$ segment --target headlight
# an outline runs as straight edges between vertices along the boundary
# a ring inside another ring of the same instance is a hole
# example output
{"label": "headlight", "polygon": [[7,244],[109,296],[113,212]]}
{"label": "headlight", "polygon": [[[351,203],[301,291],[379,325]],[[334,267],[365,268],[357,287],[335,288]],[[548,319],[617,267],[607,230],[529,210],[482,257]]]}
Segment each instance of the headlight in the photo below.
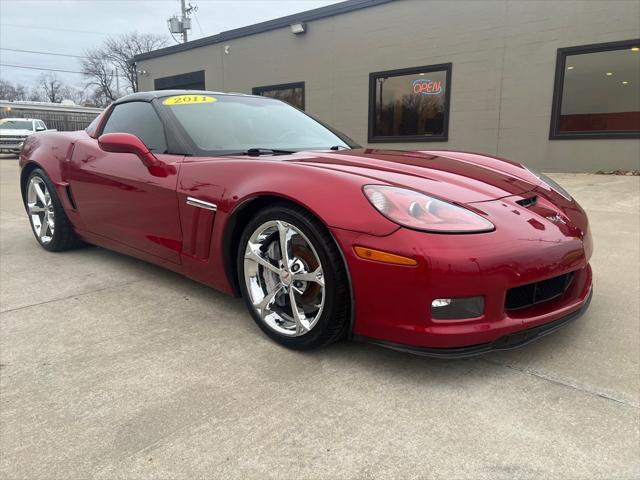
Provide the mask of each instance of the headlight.
{"label": "headlight", "polygon": [[384,185],[366,185],[363,190],[370,203],[382,214],[390,220],[400,225],[417,230],[439,233],[475,233],[491,231],[495,229],[493,224],[478,214],[466,209],[412,190]]}
{"label": "headlight", "polygon": [[544,174],[532,168],[523,165],[524,168],[537,178],[544,183],[551,189],[555,191],[570,201],[573,200],[571,196],[565,189],[552,179]]}

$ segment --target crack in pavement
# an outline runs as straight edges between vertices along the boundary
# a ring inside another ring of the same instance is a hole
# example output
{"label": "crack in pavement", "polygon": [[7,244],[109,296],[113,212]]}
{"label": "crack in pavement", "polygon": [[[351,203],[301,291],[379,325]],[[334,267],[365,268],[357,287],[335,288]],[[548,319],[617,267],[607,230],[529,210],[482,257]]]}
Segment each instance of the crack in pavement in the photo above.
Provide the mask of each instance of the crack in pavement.
{"label": "crack in pavement", "polygon": [[[640,403],[630,399],[617,396],[609,392],[602,391],[594,387],[568,381],[557,378],[532,370],[519,367],[509,364],[485,358],[479,359],[494,366],[506,368],[550,382],[580,391],[595,396],[618,403],[622,405],[636,409],[640,409]],[[88,295],[133,284],[144,281],[144,279],[139,279],[115,285],[112,285],[97,289],[60,298],[54,299],[1,311],[0,315],[38,306]]]}
{"label": "crack in pavement", "polygon": [[124,286],[130,285],[135,283],[144,281],[143,279],[139,279],[115,285],[112,285],[97,289],[81,293],[71,295],[64,297],[52,299],[44,301],[37,303],[26,305],[14,308],[0,311],[0,315],[17,311],[24,309],[42,305],[60,301],[62,301],[95,293]]}
{"label": "crack in pavement", "polygon": [[509,364],[483,358],[481,360],[490,364],[503,367],[547,381],[555,384],[560,385],[595,396],[618,403],[622,405],[636,409],[640,409],[640,403],[626,398],[619,397],[611,393],[602,391],[594,387],[578,383],[574,383],[547,375],[536,371],[522,368]]}
{"label": "crack in pavement", "polygon": [[[479,359],[492,365],[505,368],[538,378],[555,384],[560,385],[595,396],[618,403],[622,405],[636,409],[640,409],[640,403],[626,398],[620,397],[612,393],[599,390],[595,387],[569,381],[557,378],[532,370],[519,367],[509,364],[485,358]],[[144,281],[143,279],[139,279],[115,285],[112,285],[82,293],[75,294],[60,298],[54,299],[1,311],[1,315],[29,308],[88,295],[133,284]]]}

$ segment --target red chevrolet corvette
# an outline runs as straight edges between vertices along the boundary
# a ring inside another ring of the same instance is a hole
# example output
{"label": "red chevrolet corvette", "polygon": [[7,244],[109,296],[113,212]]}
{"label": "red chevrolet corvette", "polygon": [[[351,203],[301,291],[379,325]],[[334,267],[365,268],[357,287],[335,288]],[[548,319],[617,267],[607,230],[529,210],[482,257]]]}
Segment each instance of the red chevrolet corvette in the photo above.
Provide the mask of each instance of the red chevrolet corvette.
{"label": "red chevrolet corvette", "polygon": [[287,347],[310,350],[348,336],[423,355],[457,357],[517,347],[549,333],[580,316],[588,306],[592,294],[591,239],[586,214],[564,189],[542,174],[514,162],[483,155],[451,151],[397,151],[359,148],[347,137],[281,101],[257,96],[208,92],[162,91],[132,94],[115,102],[83,132],[41,132],[27,137],[20,156],[22,195],[35,237],[44,249],[60,252],[89,242],[160,265],[227,293],[242,296],[257,325],[273,339]]}

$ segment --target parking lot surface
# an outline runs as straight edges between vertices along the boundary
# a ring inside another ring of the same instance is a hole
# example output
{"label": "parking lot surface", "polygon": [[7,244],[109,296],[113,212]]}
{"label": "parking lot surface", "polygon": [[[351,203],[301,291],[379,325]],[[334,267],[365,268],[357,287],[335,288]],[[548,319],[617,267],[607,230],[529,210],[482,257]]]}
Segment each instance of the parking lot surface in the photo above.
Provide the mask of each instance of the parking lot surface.
{"label": "parking lot surface", "polygon": [[9,479],[62,478],[352,478],[638,478],[640,474],[640,296],[640,178],[559,173],[554,175],[588,210],[595,242],[594,268],[595,292],[591,308],[581,319],[556,333],[519,350],[456,361],[431,360],[347,341],[305,354],[281,348],[261,333],[240,302],[161,268],[96,247],[55,254],[41,250],[33,237],[19,197],[17,159],[0,157],[0,477]]}

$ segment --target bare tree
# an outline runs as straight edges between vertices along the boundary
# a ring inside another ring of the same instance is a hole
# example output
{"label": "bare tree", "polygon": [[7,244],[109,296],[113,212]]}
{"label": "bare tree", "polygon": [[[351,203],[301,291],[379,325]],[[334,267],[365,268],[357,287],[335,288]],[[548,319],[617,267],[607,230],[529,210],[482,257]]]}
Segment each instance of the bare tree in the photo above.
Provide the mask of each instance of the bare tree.
{"label": "bare tree", "polygon": [[101,48],[96,48],[86,51],[85,57],[82,61],[82,70],[83,74],[87,80],[86,87],[94,89],[93,101],[102,106],[118,98],[114,87],[115,73],[112,65]]}
{"label": "bare tree", "polygon": [[42,92],[37,88],[30,88],[26,94],[25,99],[25,100],[30,101],[38,101],[36,102],[47,101],[44,97]]}
{"label": "bare tree", "polygon": [[110,38],[106,40],[104,47],[105,54],[123,75],[128,87],[134,92],[138,92],[138,85],[136,69],[135,65],[132,60],[134,56],[161,48],[167,45],[167,39],[159,35],[134,32],[130,32],[122,35],[116,38]]}
{"label": "bare tree", "polygon": [[68,94],[68,87],[63,84],[54,73],[43,73],[38,78],[38,84],[43,93],[47,101],[54,103],[60,103]]}
{"label": "bare tree", "polygon": [[85,104],[89,100],[87,90],[73,86],[65,85],[53,75],[42,75],[38,78],[36,86],[30,88],[17,82],[13,83],[4,79],[0,79],[0,99],[11,101],[51,101],[53,96],[53,101],[58,102],[64,99],[68,99],[79,105]]}
{"label": "bare tree", "polygon": [[0,78],[0,99],[12,101],[20,101],[27,100],[29,94],[25,86],[17,83],[13,84],[10,82]]}
{"label": "bare tree", "polygon": [[69,86],[67,90],[67,94],[65,98],[72,101],[77,105],[84,105],[88,103],[94,104],[93,103],[89,96],[91,92],[88,92],[87,87],[81,88],[74,86]]}
{"label": "bare tree", "polygon": [[167,44],[167,40],[160,35],[132,32],[113,38],[107,39],[103,45],[85,52],[86,59],[82,60],[82,70],[87,82],[86,86],[95,88],[94,101],[101,105],[114,100],[120,95],[118,81],[122,79],[125,92],[134,92],[138,91],[137,75],[135,65],[132,61],[133,57],[139,54],[160,48]]}

